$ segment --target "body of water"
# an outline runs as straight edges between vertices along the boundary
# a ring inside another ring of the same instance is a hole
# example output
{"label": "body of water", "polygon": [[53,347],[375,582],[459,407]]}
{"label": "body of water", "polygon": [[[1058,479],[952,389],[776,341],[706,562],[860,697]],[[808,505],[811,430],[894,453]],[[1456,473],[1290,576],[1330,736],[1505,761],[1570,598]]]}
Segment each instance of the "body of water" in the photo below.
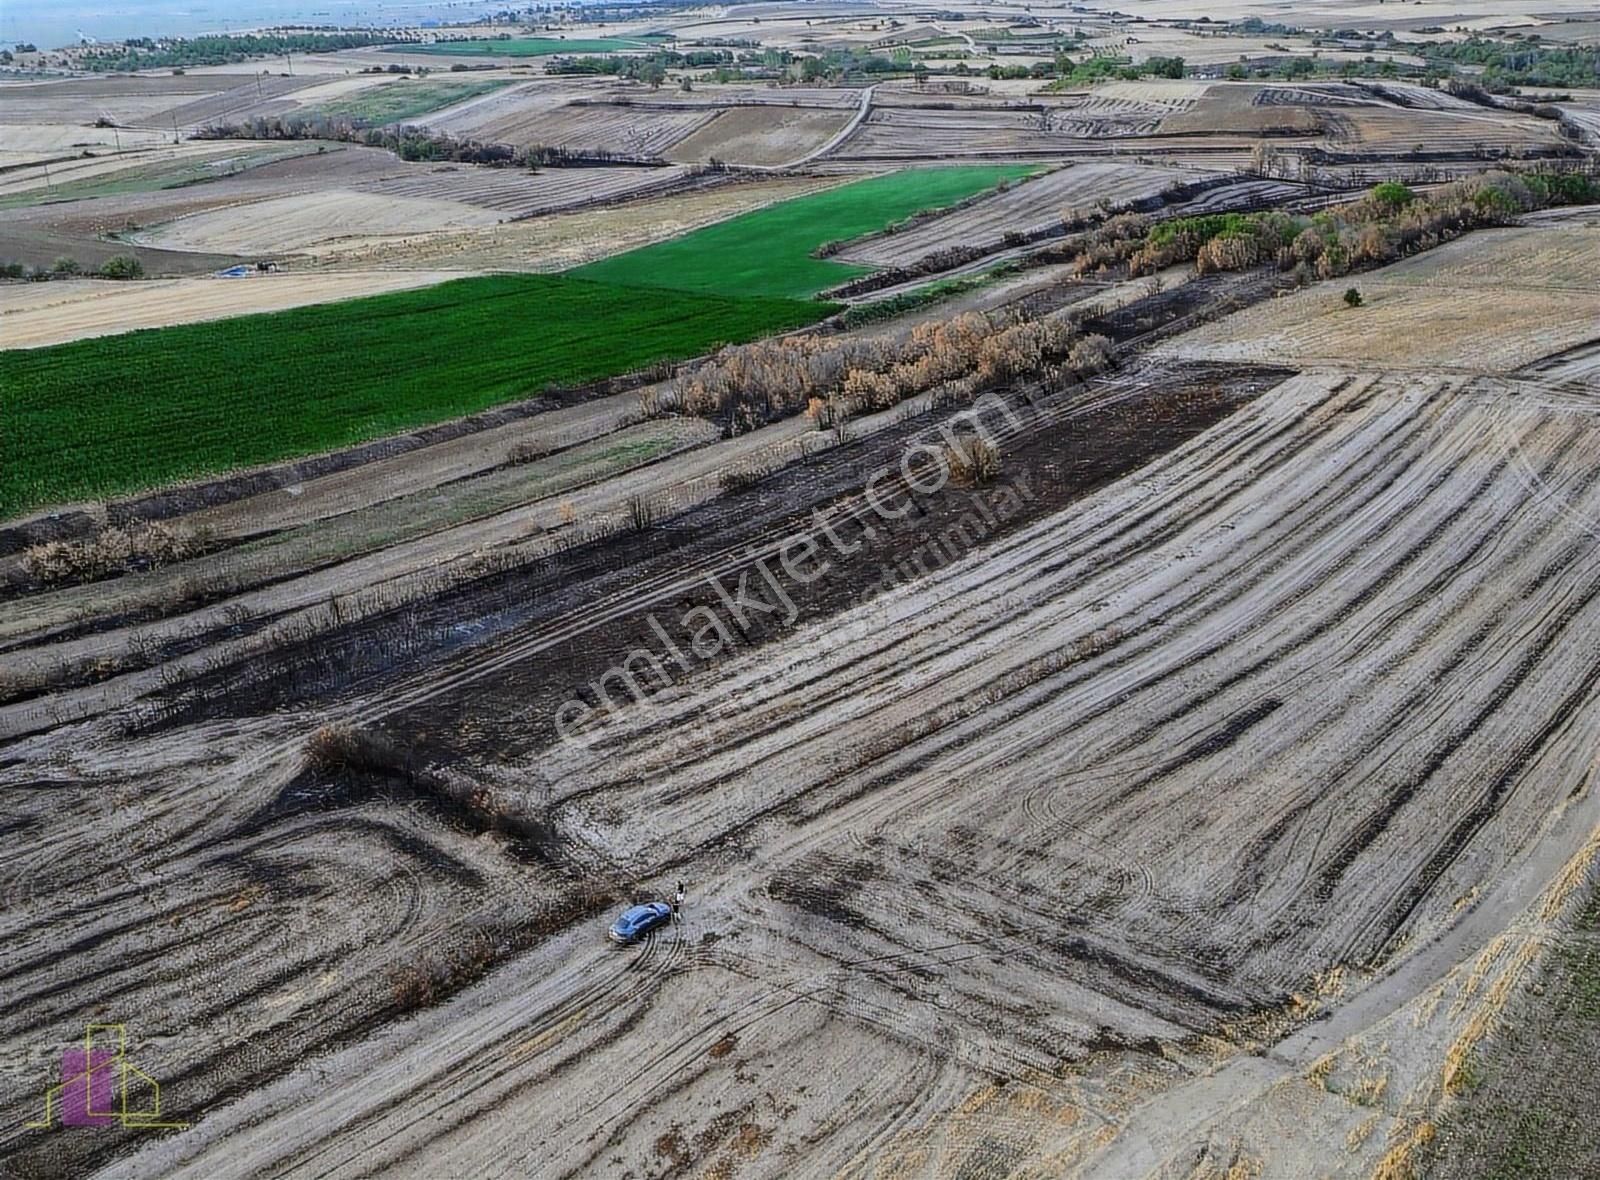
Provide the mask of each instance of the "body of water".
{"label": "body of water", "polygon": [[502,6],[484,4],[482,0],[450,2],[409,2],[405,0],[245,0],[232,4],[185,3],[180,0],[119,0],[115,2],[63,3],[59,0],[0,0],[0,43],[29,42],[44,48],[55,48],[78,43],[80,34],[97,40],[114,41],[133,36],[183,36],[219,32],[241,32],[276,24],[326,24],[376,26],[416,24],[425,19],[459,22],[477,18]]}

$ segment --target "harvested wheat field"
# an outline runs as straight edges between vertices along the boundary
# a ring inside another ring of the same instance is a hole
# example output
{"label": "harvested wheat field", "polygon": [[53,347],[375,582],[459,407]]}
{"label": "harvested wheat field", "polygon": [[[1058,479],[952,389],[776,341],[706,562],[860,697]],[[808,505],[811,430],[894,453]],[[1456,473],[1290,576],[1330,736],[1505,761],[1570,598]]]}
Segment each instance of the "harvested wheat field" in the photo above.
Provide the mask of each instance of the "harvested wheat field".
{"label": "harvested wheat field", "polygon": [[320,84],[316,77],[277,75],[229,81],[227,88],[180,104],[159,112],[149,112],[133,120],[138,125],[196,130],[209,125],[254,117],[286,114],[297,109],[299,94]]}
{"label": "harvested wheat field", "polygon": [[321,246],[345,241],[491,225],[503,219],[493,212],[458,202],[407,196],[384,196],[334,188],[308,195],[281,197],[240,206],[193,214],[137,234],[132,240],[157,248],[267,256],[314,251]]}
{"label": "harvested wheat field", "polygon": [[829,156],[841,160],[904,160],[936,158],[1064,155],[1093,139],[1148,134],[1159,126],[1166,110],[1152,104],[1118,103],[1081,105],[1067,102],[1038,113],[997,108],[954,109],[891,107],[875,108],[859,128]]}
{"label": "harvested wheat field", "polygon": [[59,159],[64,155],[74,155],[93,149],[97,154],[153,146],[170,141],[170,134],[149,130],[86,127],[73,124],[0,124],[0,165],[12,165]]}
{"label": "harvested wheat field", "polygon": [[[1600,236],[1593,229],[1540,226],[1484,232],[1367,275],[1320,283],[1196,330],[1164,347],[1170,355],[1215,360],[1459,368],[1496,372],[1512,370],[1600,337]],[[1342,295],[1353,286],[1361,292],[1362,307],[1346,307]]]}
{"label": "harvested wheat field", "polygon": [[[1324,130],[1324,123],[1319,114],[1322,104],[1316,102],[1300,105],[1286,100],[1282,92],[1265,92],[1254,86],[1220,84],[1210,88],[1187,108],[1164,118],[1159,125],[1159,133],[1166,135],[1194,134],[1315,135]],[[1268,94],[1279,100],[1266,102],[1260,100]]]}
{"label": "harvested wheat field", "polygon": [[199,174],[201,170],[213,167],[220,171],[228,171],[228,159],[265,150],[286,153],[307,150],[303,145],[289,144],[260,146],[226,142],[185,141],[175,145],[169,144],[18,167],[0,175],[0,201],[25,196],[40,200],[72,195],[73,187],[92,185],[114,186],[120,174],[132,174],[129,187],[164,187],[160,179],[147,184],[143,174],[162,172],[178,181]]}
{"label": "harvested wheat field", "polygon": [[25,83],[0,85],[0,106],[5,124],[51,124],[70,123],[91,124],[101,116],[123,125],[159,117],[176,108],[239,85],[239,79],[201,75],[178,76],[135,76],[68,78]]}
{"label": "harvested wheat field", "polygon": [[512,86],[491,92],[444,110],[433,112],[418,119],[417,124],[439,133],[494,142],[513,142],[519,121],[560,108],[580,97],[599,97],[610,90],[605,80],[577,77],[561,77],[520,81]]}
{"label": "harvested wheat field", "polygon": [[502,219],[518,218],[643,195],[652,190],[670,189],[690,179],[688,170],[680,167],[630,167],[554,168],[532,173],[511,169],[471,169],[444,165],[417,169],[406,175],[388,177],[361,185],[364,193],[393,198],[418,198],[429,201],[452,202],[502,214]]}
{"label": "harvested wheat field", "polygon": [[[614,712],[577,747],[525,744],[424,780],[445,799],[485,790],[505,817],[542,815],[549,847],[590,876],[693,891],[685,922],[620,957],[585,926],[517,942],[593,905],[500,853],[501,836],[473,836],[371,797],[338,803],[338,828],[297,798],[326,799],[337,772],[299,769],[302,714],[170,728],[121,746],[121,820],[204,799],[203,817],[165,844],[157,913],[184,906],[188,921],[152,923],[140,946],[204,982],[175,996],[138,983],[127,934],[108,927],[91,952],[106,983],[189,1028],[272,961],[271,1004],[229,1007],[234,1032],[277,1060],[307,1047],[305,1028],[345,1026],[363,1006],[405,1001],[388,968],[432,946],[465,982],[458,994],[217,1107],[184,1135],[134,1144],[113,1175],[210,1176],[232,1169],[348,1174],[426,1156],[474,1173],[508,1159],[552,1177],[648,1167],[664,1138],[759,1176],[793,1175],[793,1147],[825,1174],[864,1175],[934,1157],[951,1170],[1022,1158],[1049,1159],[1054,1175],[1114,1175],[1130,1159],[1185,1152],[1207,1117],[1315,1064],[1325,1036],[1357,1032],[1405,1005],[1407,969],[1454,963],[1457,899],[1528,868],[1559,869],[1593,797],[1553,830],[1544,821],[1588,771],[1595,731],[1563,721],[1597,692],[1584,636],[1600,585],[1587,563],[1556,585],[1540,572],[1573,546],[1574,530],[1501,460],[1505,426],[1580,510],[1600,509],[1583,423],[1553,405],[1504,418],[1495,393],[1454,377],[1374,378],[1330,373],[1294,378],[1130,478],[946,568],[687,680],[671,699]],[[590,611],[492,642],[426,677],[363,693],[343,714],[366,725],[471,743],[524,683],[607,617]],[[54,855],[10,862],[27,889],[6,920],[24,922],[71,881],[61,868],[97,822],[94,810],[31,819]],[[181,1104],[226,1068],[181,1037],[151,1055]],[[19,962],[12,970],[19,1019],[48,1023],[49,966]],[[62,773],[105,774],[45,735],[15,747],[23,765],[48,758]],[[1208,1094],[1137,1140],[1115,1134],[1197,1086]],[[1217,1067],[1302,1026],[1262,1075]],[[1344,1163],[1372,1165],[1386,1146],[1382,1133],[1356,1141]],[[652,596],[690,594],[701,569],[682,565]],[[365,1078],[360,1088],[317,1088],[309,1069]],[[469,963],[522,947],[479,983]],[[1552,732],[1539,744],[1512,737],[1532,716]],[[292,926],[273,916],[293,881]],[[1173,1048],[1159,1057],[1131,1049],[1152,1037]],[[644,805],[657,819],[647,834],[629,820]],[[1039,913],[1046,892],[1071,922]],[[870,1061],[870,1097],[853,1078]]]}
{"label": "harvested wheat field", "polygon": [[243,278],[200,277],[151,281],[133,284],[83,279],[30,286],[0,288],[0,347],[27,348],[174,324],[199,322],[430,285],[473,272],[462,270],[388,270],[377,271],[253,274]]}
{"label": "harvested wheat field", "polygon": [[799,159],[823,146],[847,125],[849,116],[839,111],[760,105],[725,110],[708,123],[672,146],[666,154],[669,159],[685,163],[704,162],[712,158],[735,164],[776,165]]}
{"label": "harvested wheat field", "polygon": [[655,157],[716,117],[720,108],[700,106],[683,109],[582,100],[557,106],[536,105],[526,110],[520,103],[499,117],[485,118],[475,113],[474,137],[515,146],[561,148],[576,152],[607,152],[630,157]]}
{"label": "harvested wheat field", "polygon": [[1552,150],[1562,143],[1554,123],[1533,117],[1460,110],[1414,111],[1377,107],[1365,107],[1324,113],[1323,118],[1330,140],[1343,148],[1358,147],[1369,150],[1394,152],[1418,149],[1429,152],[1464,152],[1504,151],[1514,156],[1538,149]]}

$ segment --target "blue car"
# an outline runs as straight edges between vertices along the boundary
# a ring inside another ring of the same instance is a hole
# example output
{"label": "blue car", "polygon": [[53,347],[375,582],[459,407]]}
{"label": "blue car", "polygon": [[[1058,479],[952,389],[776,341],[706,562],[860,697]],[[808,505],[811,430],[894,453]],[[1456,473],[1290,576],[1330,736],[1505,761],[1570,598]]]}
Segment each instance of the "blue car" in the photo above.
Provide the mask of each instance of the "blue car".
{"label": "blue car", "polygon": [[651,931],[670,922],[672,914],[671,906],[664,902],[651,902],[630,907],[612,925],[609,930],[611,940],[620,944],[632,943]]}

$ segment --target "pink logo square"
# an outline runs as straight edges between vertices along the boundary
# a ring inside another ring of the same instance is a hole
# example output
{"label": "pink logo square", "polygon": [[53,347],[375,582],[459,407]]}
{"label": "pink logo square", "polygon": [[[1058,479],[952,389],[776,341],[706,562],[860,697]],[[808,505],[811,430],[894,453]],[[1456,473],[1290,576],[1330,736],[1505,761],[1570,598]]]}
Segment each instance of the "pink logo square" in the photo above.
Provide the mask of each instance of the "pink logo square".
{"label": "pink logo square", "polygon": [[92,1049],[75,1048],[64,1051],[62,1061],[61,1121],[64,1126],[81,1127],[105,1126],[117,1121],[114,1101],[117,1053],[112,1049]]}

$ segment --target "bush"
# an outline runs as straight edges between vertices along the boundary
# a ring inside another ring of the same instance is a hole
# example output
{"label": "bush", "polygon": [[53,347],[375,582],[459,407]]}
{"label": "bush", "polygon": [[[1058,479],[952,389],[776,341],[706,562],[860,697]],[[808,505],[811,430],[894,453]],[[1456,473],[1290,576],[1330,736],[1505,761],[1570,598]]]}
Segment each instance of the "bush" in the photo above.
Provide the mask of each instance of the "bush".
{"label": "bush", "polygon": [[1351,287],[1346,290],[1343,297],[1344,303],[1351,308],[1357,308],[1363,305],[1363,298],[1357,288]]}
{"label": "bush", "polygon": [[59,276],[71,276],[81,273],[81,266],[76,260],[68,256],[61,256],[56,259],[52,265],[52,272]]}
{"label": "bush", "polygon": [[1110,368],[1115,363],[1115,354],[1109,338],[1097,334],[1084,337],[1072,346],[1068,356],[1068,367],[1079,375],[1087,375],[1100,372]]}
{"label": "bush", "polygon": [[434,968],[425,962],[420,965],[398,968],[391,973],[391,989],[393,1005],[401,1012],[409,1012],[430,1005],[435,997],[433,981]]}
{"label": "bush", "polygon": [[24,555],[24,566],[30,578],[42,584],[92,581],[137,567],[154,568],[198,555],[210,546],[213,535],[207,530],[184,533],[157,522],[128,529],[108,528],[89,542],[52,541],[31,547]]}
{"label": "bush", "polygon": [[407,769],[407,758],[403,750],[384,735],[369,729],[359,729],[347,723],[335,723],[322,726],[313,733],[306,746],[306,761],[313,768],[326,771],[353,770],[384,774],[405,774]]}
{"label": "bush", "polygon": [[130,280],[142,277],[144,272],[143,264],[135,255],[119,254],[107,259],[100,267],[99,274],[105,278],[119,280]]}
{"label": "bush", "polygon": [[962,441],[958,444],[947,444],[944,449],[943,459],[952,481],[960,486],[977,486],[990,483],[999,475],[1001,468],[1001,457],[998,448],[986,439],[975,437]]}
{"label": "bush", "polygon": [[524,465],[545,457],[551,453],[550,445],[532,441],[525,441],[514,445],[508,450],[506,462],[508,466]]}
{"label": "bush", "polygon": [[1370,194],[1374,201],[1390,210],[1398,210],[1411,204],[1416,198],[1416,194],[1406,185],[1396,182],[1385,182],[1379,184],[1372,189]]}

